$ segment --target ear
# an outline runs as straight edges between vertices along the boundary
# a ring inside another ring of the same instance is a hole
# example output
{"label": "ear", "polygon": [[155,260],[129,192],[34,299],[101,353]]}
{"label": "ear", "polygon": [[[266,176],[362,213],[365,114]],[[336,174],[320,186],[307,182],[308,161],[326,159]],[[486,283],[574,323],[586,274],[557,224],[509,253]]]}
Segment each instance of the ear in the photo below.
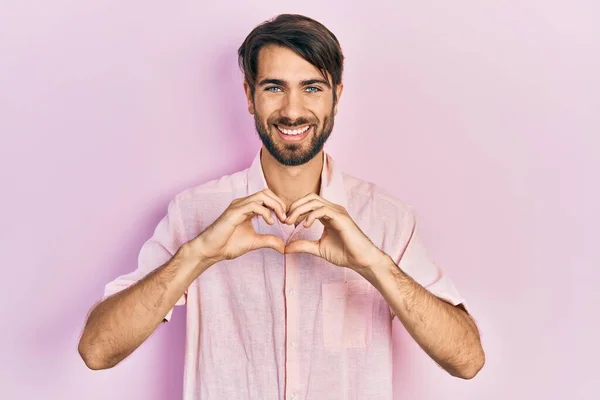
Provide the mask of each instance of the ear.
{"label": "ear", "polygon": [[334,116],[336,115],[338,110],[338,106],[343,90],[343,83],[340,83],[336,88],[336,103],[334,107]]}
{"label": "ear", "polygon": [[252,96],[252,92],[250,88],[250,86],[245,80],[243,85],[247,100],[248,106],[248,112],[252,115],[254,115],[254,105]]}

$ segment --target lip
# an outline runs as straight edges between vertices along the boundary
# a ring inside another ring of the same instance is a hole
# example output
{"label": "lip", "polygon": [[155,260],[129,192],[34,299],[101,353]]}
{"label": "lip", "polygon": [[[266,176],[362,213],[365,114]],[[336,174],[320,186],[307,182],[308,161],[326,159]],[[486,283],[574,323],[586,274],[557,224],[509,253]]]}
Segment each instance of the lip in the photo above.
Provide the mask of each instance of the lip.
{"label": "lip", "polygon": [[[311,133],[314,128],[314,126],[312,125],[308,125],[310,127],[303,133],[298,135],[287,135],[282,132],[277,125],[274,125],[281,139],[287,142],[297,142],[301,141],[305,138]],[[303,127],[294,127],[294,129],[298,129]],[[307,125],[304,126],[305,128]]]}

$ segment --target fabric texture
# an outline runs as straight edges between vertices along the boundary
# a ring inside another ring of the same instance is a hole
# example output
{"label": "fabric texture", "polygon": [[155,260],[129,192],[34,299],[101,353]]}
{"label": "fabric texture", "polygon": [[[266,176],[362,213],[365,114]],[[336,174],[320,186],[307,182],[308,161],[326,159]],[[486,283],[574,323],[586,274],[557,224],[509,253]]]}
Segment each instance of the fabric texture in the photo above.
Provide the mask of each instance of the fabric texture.
{"label": "fabric texture", "polygon": [[[233,260],[220,262],[212,266],[193,282],[176,305],[186,305],[186,341],[183,400],[259,399],[312,400],[392,400],[392,326],[393,312],[381,294],[359,274],[348,268],[339,267],[309,254],[281,254],[271,249],[259,249]],[[452,282],[428,256],[420,237],[414,211],[406,204],[390,195],[376,185],[345,174],[337,168],[331,156],[325,151],[320,196],[347,209],[354,221],[377,246],[393,258],[400,268],[432,293],[454,305],[465,303]],[[177,194],[169,204],[167,213],[141,248],[137,269],[106,284],[105,298],[128,287],[168,261],[182,244],[196,237],[226,209],[233,199],[247,196],[267,188],[261,164],[259,151],[249,168],[194,187]],[[281,224],[273,213],[275,224],[271,226],[258,217],[251,220],[257,233],[278,235],[287,241],[298,239],[318,240],[324,228],[318,220],[308,229],[301,224],[296,227]],[[171,319],[172,309],[164,319]]]}

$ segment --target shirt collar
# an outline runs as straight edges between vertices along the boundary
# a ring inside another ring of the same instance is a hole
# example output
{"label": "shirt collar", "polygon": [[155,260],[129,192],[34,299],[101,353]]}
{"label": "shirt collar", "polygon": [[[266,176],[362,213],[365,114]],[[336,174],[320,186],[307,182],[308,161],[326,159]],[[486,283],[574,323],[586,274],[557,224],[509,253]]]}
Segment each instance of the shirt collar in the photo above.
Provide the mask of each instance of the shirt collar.
{"label": "shirt collar", "polygon": [[[332,157],[327,152],[323,151],[324,162],[321,174],[321,179],[320,196],[328,201],[341,206],[347,209],[347,199],[343,174],[336,165]],[[248,195],[250,195],[268,188],[262,167],[261,158],[262,146],[258,151],[248,171]]]}

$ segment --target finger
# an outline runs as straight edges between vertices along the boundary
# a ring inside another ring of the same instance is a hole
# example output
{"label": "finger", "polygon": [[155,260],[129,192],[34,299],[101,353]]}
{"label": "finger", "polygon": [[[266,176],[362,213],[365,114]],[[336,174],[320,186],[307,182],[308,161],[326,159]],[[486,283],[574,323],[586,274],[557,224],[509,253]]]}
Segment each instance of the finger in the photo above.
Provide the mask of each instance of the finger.
{"label": "finger", "polygon": [[331,216],[327,213],[330,209],[327,207],[323,206],[316,209],[307,215],[307,216],[304,222],[304,226],[308,228],[309,227],[313,224],[316,219],[322,219],[331,218]]}
{"label": "finger", "polygon": [[271,248],[283,254],[285,250],[285,242],[279,237],[273,235],[263,234],[257,234],[256,239],[252,246],[253,250],[261,248]]}
{"label": "finger", "polygon": [[313,211],[309,211],[305,213],[299,215],[294,224],[297,225],[298,225],[306,219],[306,217]]}
{"label": "finger", "polygon": [[285,211],[286,207],[286,205],[284,201],[271,190],[270,189],[266,189],[262,192],[264,193],[275,199],[281,206],[284,211]]}
{"label": "finger", "polygon": [[269,189],[266,189],[263,193],[270,198],[274,199],[280,207],[279,212],[276,211],[276,213],[280,219],[282,221],[283,221],[287,218],[286,211],[286,206],[284,202],[273,192]]}
{"label": "finger", "polygon": [[264,206],[256,202],[250,202],[233,209],[232,212],[234,216],[234,223],[238,225],[257,215],[262,216],[265,221],[270,225],[273,225],[274,223],[270,210]]}
{"label": "finger", "polygon": [[292,253],[306,253],[321,257],[320,256],[319,251],[319,246],[318,241],[301,240],[297,240],[289,243],[285,247],[285,254]]}
{"label": "finger", "polygon": [[295,209],[302,205],[314,200],[320,199],[320,196],[319,196],[314,193],[310,193],[295,201],[291,204],[289,208],[288,213],[289,214]]}
{"label": "finger", "polygon": [[259,192],[249,197],[248,196],[248,201],[258,203],[262,205],[266,206],[274,211],[277,216],[281,221],[285,221],[285,207],[277,200],[264,192]]}
{"label": "finger", "polygon": [[298,222],[299,217],[303,214],[309,213],[309,212],[326,205],[322,201],[315,199],[299,206],[293,210],[291,208],[290,211],[291,211],[286,220],[285,223],[294,224]]}
{"label": "finger", "polygon": [[332,206],[334,204],[330,202],[319,195],[315,193],[310,193],[305,196],[297,200],[291,204],[288,213],[289,214],[296,208],[311,201],[318,200],[316,201],[321,201],[323,204]]}

